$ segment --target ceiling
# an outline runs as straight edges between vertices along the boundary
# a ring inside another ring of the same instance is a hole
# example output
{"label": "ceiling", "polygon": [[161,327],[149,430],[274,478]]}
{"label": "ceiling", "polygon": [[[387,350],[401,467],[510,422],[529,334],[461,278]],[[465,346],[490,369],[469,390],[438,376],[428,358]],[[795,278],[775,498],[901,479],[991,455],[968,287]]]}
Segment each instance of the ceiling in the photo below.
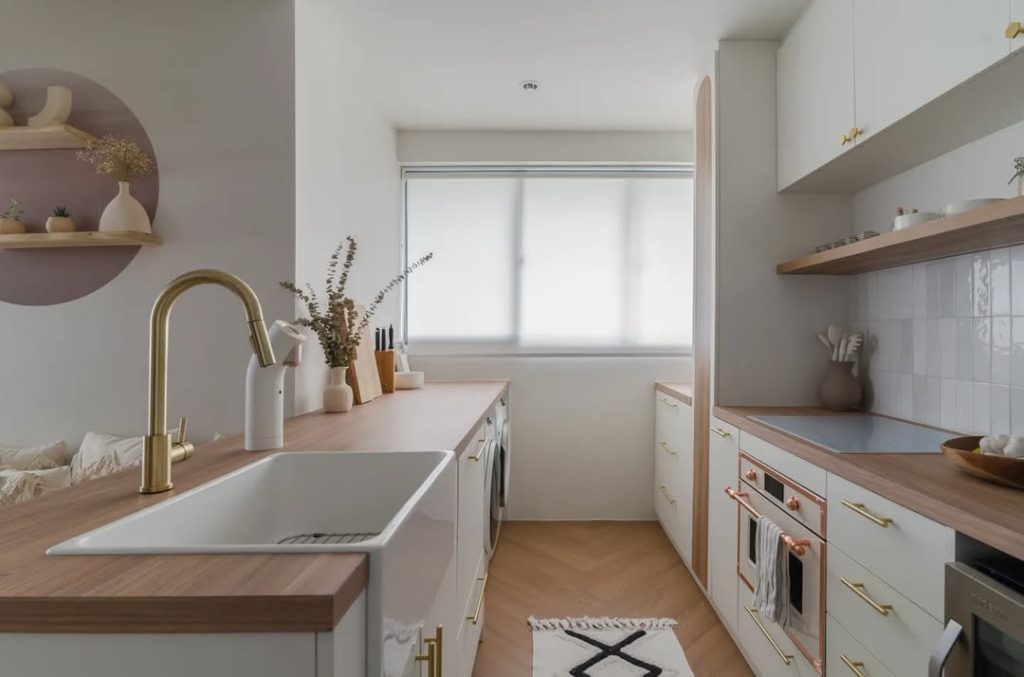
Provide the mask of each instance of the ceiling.
{"label": "ceiling", "polygon": [[[669,130],[692,129],[692,90],[698,76],[712,73],[715,45],[722,38],[775,39],[782,37],[809,0],[345,0],[351,22],[346,33],[358,35],[368,82],[381,110],[397,128],[486,129]],[[526,93],[519,86],[523,80],[538,80],[540,90]]]}

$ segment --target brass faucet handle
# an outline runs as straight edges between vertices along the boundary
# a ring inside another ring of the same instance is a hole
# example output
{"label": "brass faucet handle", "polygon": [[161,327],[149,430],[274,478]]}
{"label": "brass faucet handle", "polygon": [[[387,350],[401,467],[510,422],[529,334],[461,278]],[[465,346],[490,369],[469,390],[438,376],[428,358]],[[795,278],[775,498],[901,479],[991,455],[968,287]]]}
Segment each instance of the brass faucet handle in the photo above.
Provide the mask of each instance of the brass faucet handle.
{"label": "brass faucet handle", "polygon": [[187,417],[182,416],[179,421],[178,434],[176,444],[182,445],[186,445]]}
{"label": "brass faucet handle", "polygon": [[172,463],[181,461],[191,457],[194,451],[194,446],[186,440],[187,426],[187,417],[180,417],[177,438],[172,445],[171,452]]}

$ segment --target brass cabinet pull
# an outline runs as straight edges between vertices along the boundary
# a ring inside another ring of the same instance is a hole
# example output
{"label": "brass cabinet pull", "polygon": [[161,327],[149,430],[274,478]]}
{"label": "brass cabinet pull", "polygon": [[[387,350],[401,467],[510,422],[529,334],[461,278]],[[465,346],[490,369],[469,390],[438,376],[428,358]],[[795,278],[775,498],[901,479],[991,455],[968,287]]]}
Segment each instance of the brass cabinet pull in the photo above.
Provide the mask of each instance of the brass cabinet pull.
{"label": "brass cabinet pull", "polygon": [[863,134],[863,132],[860,128],[854,127],[850,129],[848,134],[851,141]]}
{"label": "brass cabinet pull", "polygon": [[1024,24],[1019,21],[1013,21],[1008,24],[1005,33],[1006,38],[1013,39],[1023,34],[1024,34]]}
{"label": "brass cabinet pull", "polygon": [[881,604],[872,599],[864,590],[865,584],[857,582],[852,582],[842,576],[840,579],[841,583],[849,589],[867,604],[882,616],[888,616],[889,612],[893,607],[891,604]]}
{"label": "brass cabinet pull", "polygon": [[842,147],[843,146],[854,141],[846,134],[842,134],[840,137],[839,143]]}
{"label": "brass cabinet pull", "polygon": [[755,610],[749,607],[743,606],[761,632],[771,645],[785,665],[789,666],[793,658],[792,655],[785,654],[781,648],[757,618]]}
{"label": "brass cabinet pull", "polygon": [[483,456],[486,446],[486,440],[479,440],[480,444],[481,443],[478,451],[476,455],[469,457],[469,460],[475,462],[479,462]]}
{"label": "brass cabinet pull", "polygon": [[854,503],[844,499],[841,501],[842,505],[883,528],[887,528],[895,522],[890,518],[882,518],[875,515],[868,511],[863,503]]}
{"label": "brass cabinet pull", "polygon": [[841,654],[840,657],[843,662],[856,677],[866,677],[865,673],[860,669],[864,667],[864,663],[859,661],[854,661],[849,658],[845,654]]}
{"label": "brass cabinet pull", "polygon": [[471,621],[474,626],[478,624],[484,600],[484,596],[489,574],[485,574],[482,578],[478,578],[477,581],[482,583],[480,590],[480,594],[474,615],[465,617],[467,618],[465,619]]}
{"label": "brass cabinet pull", "polygon": [[671,449],[671,447],[665,442],[660,440],[659,446],[670,455],[674,456],[678,453]]}
{"label": "brass cabinet pull", "polygon": [[659,489],[665,498],[670,504],[675,505],[677,501],[668,493],[665,485],[659,485]]}
{"label": "brass cabinet pull", "polygon": [[435,637],[424,639],[423,642],[426,648],[426,654],[415,656],[415,660],[421,662],[426,661],[428,669],[428,677],[443,677],[443,626],[437,626]]}
{"label": "brass cabinet pull", "polygon": [[663,404],[672,408],[677,408],[678,404],[670,401],[664,398],[658,397],[659,401]]}
{"label": "brass cabinet pull", "polygon": [[710,430],[721,437],[726,438],[731,438],[731,433],[727,431],[717,427],[711,426]]}

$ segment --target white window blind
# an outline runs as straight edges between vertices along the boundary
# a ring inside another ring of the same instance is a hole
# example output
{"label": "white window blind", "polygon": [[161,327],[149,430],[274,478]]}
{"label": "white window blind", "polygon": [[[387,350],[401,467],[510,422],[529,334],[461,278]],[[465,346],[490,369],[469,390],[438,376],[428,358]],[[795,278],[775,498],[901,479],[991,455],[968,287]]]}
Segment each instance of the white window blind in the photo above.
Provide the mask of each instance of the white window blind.
{"label": "white window blind", "polygon": [[405,173],[406,257],[411,261],[432,250],[435,260],[411,276],[406,287],[406,336],[412,350],[447,347],[447,352],[639,352],[688,350],[692,337],[692,172],[686,168],[609,167],[594,169],[543,167],[515,168],[408,168]]}

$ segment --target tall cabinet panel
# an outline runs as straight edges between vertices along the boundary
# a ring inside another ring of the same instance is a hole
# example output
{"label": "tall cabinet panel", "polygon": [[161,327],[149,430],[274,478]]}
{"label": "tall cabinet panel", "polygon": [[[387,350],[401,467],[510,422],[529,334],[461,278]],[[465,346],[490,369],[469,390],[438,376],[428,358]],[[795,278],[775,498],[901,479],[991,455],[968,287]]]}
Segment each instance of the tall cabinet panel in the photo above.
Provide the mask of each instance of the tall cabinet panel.
{"label": "tall cabinet panel", "polygon": [[838,155],[854,141],[842,141],[854,126],[855,105],[854,98],[853,0],[815,0],[804,13],[779,49],[777,55],[777,74],[778,186],[781,190]]}

